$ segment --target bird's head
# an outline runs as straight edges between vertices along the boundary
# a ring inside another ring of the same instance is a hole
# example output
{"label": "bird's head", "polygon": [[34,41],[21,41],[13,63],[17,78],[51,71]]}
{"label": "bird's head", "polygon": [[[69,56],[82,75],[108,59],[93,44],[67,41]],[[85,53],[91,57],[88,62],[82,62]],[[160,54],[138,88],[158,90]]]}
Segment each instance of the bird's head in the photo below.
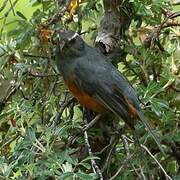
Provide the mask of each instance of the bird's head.
{"label": "bird's head", "polygon": [[71,56],[75,55],[79,55],[81,54],[84,47],[84,42],[83,40],[78,33],[71,31],[60,31],[59,34],[59,44],[60,52],[65,55],[71,55]]}

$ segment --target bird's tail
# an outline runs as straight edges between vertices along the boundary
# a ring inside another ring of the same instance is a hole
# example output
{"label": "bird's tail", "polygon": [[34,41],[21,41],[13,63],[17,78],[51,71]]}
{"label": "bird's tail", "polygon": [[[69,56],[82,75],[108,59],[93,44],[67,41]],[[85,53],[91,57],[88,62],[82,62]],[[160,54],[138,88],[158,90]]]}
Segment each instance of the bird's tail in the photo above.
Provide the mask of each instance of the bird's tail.
{"label": "bird's tail", "polygon": [[151,135],[154,140],[158,146],[160,150],[163,154],[165,154],[163,150],[160,142],[156,131],[154,131],[148,122],[148,120],[145,116],[142,111],[137,111],[138,115],[140,119],[146,127],[148,131]]}

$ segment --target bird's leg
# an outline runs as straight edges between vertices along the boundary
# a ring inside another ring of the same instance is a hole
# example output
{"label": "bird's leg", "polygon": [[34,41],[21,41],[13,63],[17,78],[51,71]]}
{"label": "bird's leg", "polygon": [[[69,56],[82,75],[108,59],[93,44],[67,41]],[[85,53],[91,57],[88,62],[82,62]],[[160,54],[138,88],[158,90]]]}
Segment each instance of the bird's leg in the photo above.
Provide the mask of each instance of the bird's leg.
{"label": "bird's leg", "polygon": [[91,111],[89,109],[85,108],[84,115],[83,119],[85,120],[86,119],[85,123],[85,127],[83,127],[83,132],[88,130],[89,129],[101,118],[101,114],[96,115]]}
{"label": "bird's leg", "polygon": [[87,122],[87,123],[91,122],[92,118],[91,117],[92,115],[90,110],[86,108],[85,107],[85,111]]}
{"label": "bird's leg", "polygon": [[139,134],[137,130],[138,129],[133,129],[135,130],[132,130],[133,139],[134,141],[134,145],[139,148],[140,146],[141,148],[141,144],[139,138],[140,140],[139,135]]}
{"label": "bird's leg", "polygon": [[99,115],[95,116],[94,120],[93,118],[88,124],[87,123],[83,129],[83,132],[89,129],[101,118],[101,114],[97,114]]}

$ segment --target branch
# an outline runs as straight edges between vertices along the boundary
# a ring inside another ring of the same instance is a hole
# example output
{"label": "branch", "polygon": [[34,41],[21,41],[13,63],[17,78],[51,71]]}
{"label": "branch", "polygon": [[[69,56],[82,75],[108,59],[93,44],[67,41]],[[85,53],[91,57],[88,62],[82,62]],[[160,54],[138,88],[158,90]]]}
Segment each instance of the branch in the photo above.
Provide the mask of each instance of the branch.
{"label": "branch", "polygon": [[13,14],[15,17],[15,13],[14,6],[11,0],[9,0],[9,4],[10,3]]}
{"label": "branch", "polygon": [[108,154],[104,165],[102,169],[102,171],[103,173],[106,169],[108,173],[108,168],[109,170],[110,163],[112,159],[112,155],[115,147],[119,141],[119,133],[117,137],[117,134],[115,137],[111,137],[111,138],[110,142],[109,147],[111,147]]}
{"label": "branch", "polygon": [[31,54],[23,53],[23,56],[28,57],[35,58],[39,58],[48,59],[50,57],[45,56],[35,55]]}
{"label": "branch", "polygon": [[180,12],[176,12],[174,13],[173,13],[166,18],[158,27],[154,27],[154,28],[150,34],[145,38],[144,42],[143,42],[146,48],[152,47],[151,46],[151,45],[156,43],[160,50],[163,51],[164,49],[160,43],[159,41],[159,37],[161,33],[161,30],[168,27],[176,26],[180,26],[180,23],[176,22],[168,22],[169,19],[173,19],[178,17],[179,15],[180,17]]}
{"label": "branch", "polygon": [[100,119],[102,115],[100,114],[98,114],[91,122],[85,125],[85,128],[83,128],[83,132],[87,131],[89,129]]}
{"label": "branch", "polygon": [[120,50],[120,46],[121,40],[126,38],[126,33],[125,33],[129,28],[129,26],[133,17],[132,14],[133,14],[132,5],[131,3],[121,0],[119,1],[103,0],[104,10],[105,10],[104,15],[101,21],[100,27],[95,41],[100,50],[105,54],[111,55],[111,59],[115,59],[112,57],[117,57],[119,62],[119,57],[123,58],[126,54],[123,54],[123,50]]}
{"label": "branch", "polygon": [[[99,167],[94,159],[91,159],[92,168],[93,172],[97,174],[98,175],[100,180],[103,180],[103,176],[101,171]],[[89,156],[93,157],[93,155],[89,141],[87,132],[85,129],[84,134],[85,142],[87,146],[88,150],[88,152]],[[86,117],[84,120],[86,124],[88,124],[87,121]]]}
{"label": "branch", "polygon": [[8,2],[8,0],[5,0],[0,8],[0,12],[3,11],[3,10],[6,6]]}
{"label": "branch", "polygon": [[61,105],[60,102],[57,108],[58,109],[55,117],[51,126],[54,128],[56,127],[59,122],[60,119],[64,110],[72,103],[75,101],[75,98],[72,98],[66,101],[66,98],[65,98],[63,103]]}
{"label": "branch", "polygon": [[123,168],[127,166],[130,160],[131,160],[134,155],[135,154],[132,154],[126,158],[123,162],[121,166],[120,166],[118,170],[109,180],[114,180],[119,174],[122,170]]}
{"label": "branch", "polygon": [[167,180],[172,180],[172,178],[167,174],[165,170],[160,163],[155,157],[149,150],[145,145],[141,144],[140,146],[151,156],[158,165],[164,174]]}
{"label": "branch", "polygon": [[[160,168],[164,174],[167,180],[172,180],[172,178],[167,174],[165,170],[161,164],[149,150],[145,145],[141,144],[140,143],[140,147],[142,147],[154,160]],[[132,143],[135,142],[133,140],[128,138],[129,137],[124,136],[124,138],[125,138]]]}
{"label": "branch", "polygon": [[0,101],[0,115],[1,113],[4,108],[6,104],[9,100],[16,92],[17,90],[20,86],[20,84],[18,85],[15,84],[15,85],[10,86],[8,90],[7,89],[7,94],[6,95],[3,99],[3,100]]}
{"label": "branch", "polygon": [[12,9],[12,12],[14,8],[19,0],[15,0],[11,6],[6,12],[3,17],[0,18],[0,20],[7,17]]}
{"label": "branch", "polygon": [[69,6],[71,2],[71,0],[66,0],[66,2],[64,6],[60,11],[61,12],[56,13],[52,18],[50,18],[46,24],[43,25],[47,27],[58,22],[60,19],[65,13]]}
{"label": "branch", "polygon": [[[97,162],[93,159],[91,159],[91,161],[93,172],[99,175],[99,179],[102,180],[103,180],[103,176],[100,169],[96,163]],[[85,140],[88,150],[89,156],[91,156],[92,158],[93,155],[90,144],[88,139],[88,135],[86,130],[84,133]]]}
{"label": "branch", "polygon": [[47,77],[58,76],[61,74],[48,74],[36,73],[38,72],[34,73],[31,71],[27,74],[30,76],[42,78]]}
{"label": "branch", "polygon": [[162,26],[162,29],[175,26],[180,26],[180,23],[176,22],[170,22],[166,23],[166,24]]}

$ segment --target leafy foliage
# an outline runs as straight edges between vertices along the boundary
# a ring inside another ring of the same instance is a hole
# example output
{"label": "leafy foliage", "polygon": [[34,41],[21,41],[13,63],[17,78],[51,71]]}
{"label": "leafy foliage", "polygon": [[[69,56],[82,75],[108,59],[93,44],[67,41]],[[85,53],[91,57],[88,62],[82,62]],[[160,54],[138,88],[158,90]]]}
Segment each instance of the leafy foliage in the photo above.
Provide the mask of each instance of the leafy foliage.
{"label": "leafy foliage", "polygon": [[[61,29],[67,28],[84,33],[83,37],[89,44],[93,44],[93,39],[96,35],[104,9],[101,1],[80,1],[79,6],[75,0],[67,9],[58,23],[54,23],[51,27],[45,25],[65,6],[61,6],[55,1],[48,1],[30,0],[26,2],[34,11],[32,17],[28,17],[20,11],[16,11],[16,6],[11,9],[16,15],[11,23],[14,27],[8,30],[8,23],[4,23],[1,28],[0,55],[0,146],[0,179],[69,179],[98,179],[97,174],[93,173],[91,165],[92,159],[99,163],[101,158],[97,155],[85,157],[84,150],[85,139],[82,135],[74,139],[75,136],[81,132],[84,125],[82,109],[77,102],[72,101],[72,97],[64,85],[61,77],[54,61],[55,37],[55,31]],[[180,106],[180,97],[178,93],[180,88],[179,71],[180,42],[179,27],[173,26],[173,23],[179,24],[178,18],[167,19],[167,11],[169,14],[173,7],[168,0],[153,1],[147,0],[131,0],[136,16],[129,29],[129,35],[134,42],[123,41],[124,45],[124,50],[127,54],[126,60],[119,63],[119,67],[126,77],[128,77],[136,88],[141,99],[144,105],[144,111],[146,115],[151,121],[153,127],[157,127],[159,133],[162,138],[163,147],[166,153],[166,156],[159,152],[154,142],[148,136],[146,132],[139,122],[137,125],[142,139],[170,176],[178,179],[180,160],[180,134],[179,130]],[[112,177],[122,165],[122,171],[116,178],[129,179],[140,178],[163,179],[164,175],[159,167],[151,157],[143,150],[135,146],[133,142],[128,142],[124,139],[118,141],[108,172]],[[162,52],[157,44],[151,41],[151,45],[147,46],[144,41],[152,32],[157,33],[155,27],[159,27],[165,20],[167,25],[158,32],[160,44],[165,48]],[[92,130],[92,136],[96,136],[96,131],[101,131],[94,128],[94,133]],[[124,134],[131,137],[133,135],[127,130]],[[132,157],[126,162],[126,157],[132,153]],[[72,140],[76,141],[73,145],[69,144]],[[7,21],[9,16],[1,18]],[[125,145],[128,144],[128,153]],[[66,106],[71,101],[70,105]]]}

